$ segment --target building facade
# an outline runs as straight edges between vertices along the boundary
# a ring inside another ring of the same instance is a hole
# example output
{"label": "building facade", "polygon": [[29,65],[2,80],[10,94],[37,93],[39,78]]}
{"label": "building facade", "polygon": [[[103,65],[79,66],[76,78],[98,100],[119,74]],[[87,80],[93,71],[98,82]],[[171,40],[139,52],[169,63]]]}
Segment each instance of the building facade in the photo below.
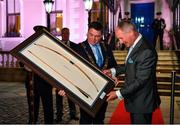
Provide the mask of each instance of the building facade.
{"label": "building facade", "polygon": [[[44,5],[43,0],[1,0],[0,3],[0,48],[3,50],[10,50],[34,33],[33,28],[34,26],[39,25],[47,26],[47,14]],[[85,40],[88,26],[88,13],[85,9],[83,0],[54,0],[54,3],[52,11],[50,14],[51,19],[50,23],[51,27],[51,33],[53,33],[60,38],[60,31],[62,27],[68,27],[70,30],[70,39],[76,43],[83,42],[81,41]],[[162,16],[166,22],[166,29],[167,33],[172,29],[173,25],[173,14],[170,7],[168,0],[107,0],[109,1],[103,0],[94,0],[94,2],[91,17],[92,21],[97,20],[103,22],[104,26],[106,26],[109,32],[113,31],[118,22],[119,18],[124,18],[124,12],[128,11],[131,12],[131,4],[148,3],[154,3],[155,8],[154,11],[154,17],[156,12],[161,11],[163,12]],[[170,42],[170,38],[165,38],[166,42]],[[15,28],[15,31],[10,31]],[[109,8],[112,6],[113,10]],[[110,1],[114,4],[111,5]],[[166,37],[170,37],[167,34]]]}

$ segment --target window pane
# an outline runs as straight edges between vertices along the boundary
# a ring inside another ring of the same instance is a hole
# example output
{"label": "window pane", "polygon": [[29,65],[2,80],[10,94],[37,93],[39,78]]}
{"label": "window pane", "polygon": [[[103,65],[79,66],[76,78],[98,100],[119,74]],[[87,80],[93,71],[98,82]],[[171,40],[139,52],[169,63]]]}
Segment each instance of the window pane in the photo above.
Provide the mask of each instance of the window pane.
{"label": "window pane", "polygon": [[51,30],[50,31],[53,35],[58,36],[62,35],[61,34],[61,32],[60,32],[62,28],[63,24],[63,20],[62,11],[58,11],[56,12],[57,11],[50,13],[50,22],[51,26],[50,24],[51,29],[50,27]]}
{"label": "window pane", "polygon": [[11,14],[9,15],[8,16],[8,28],[7,32],[5,36],[10,37],[19,37],[20,35],[19,30],[20,32],[20,14]]}
{"label": "window pane", "polygon": [[20,0],[7,0],[7,9],[8,7],[7,16],[7,27],[5,35],[7,37],[19,37],[20,35],[20,22],[21,24],[20,19]]}

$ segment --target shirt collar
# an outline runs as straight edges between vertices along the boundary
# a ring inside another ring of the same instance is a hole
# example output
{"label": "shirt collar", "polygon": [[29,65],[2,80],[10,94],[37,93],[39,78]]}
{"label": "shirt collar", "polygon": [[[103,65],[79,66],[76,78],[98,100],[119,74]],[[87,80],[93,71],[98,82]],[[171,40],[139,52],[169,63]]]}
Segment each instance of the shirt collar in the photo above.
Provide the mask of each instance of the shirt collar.
{"label": "shirt collar", "polygon": [[94,48],[96,46],[101,46],[99,45],[101,44],[97,43],[94,45],[93,45],[89,43],[88,43],[90,46]]}
{"label": "shirt collar", "polygon": [[134,48],[135,46],[142,37],[142,36],[139,32],[139,35],[131,47]]}

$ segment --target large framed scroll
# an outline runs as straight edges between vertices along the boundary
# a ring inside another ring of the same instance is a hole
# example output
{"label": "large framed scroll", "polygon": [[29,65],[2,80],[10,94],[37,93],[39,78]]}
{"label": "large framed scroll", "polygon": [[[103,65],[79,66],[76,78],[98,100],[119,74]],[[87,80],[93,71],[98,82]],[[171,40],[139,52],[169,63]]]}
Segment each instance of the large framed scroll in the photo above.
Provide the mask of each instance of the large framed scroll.
{"label": "large framed scroll", "polygon": [[94,117],[100,108],[103,102],[106,101],[106,95],[109,91],[113,89],[115,84],[110,78],[105,75],[98,69],[92,65],[63,43],[62,43],[54,36],[44,29],[38,31],[32,35],[12,50],[11,53],[14,56],[30,68],[44,79],[53,86],[57,88],[65,90],[68,97],[82,108],[88,113]]}

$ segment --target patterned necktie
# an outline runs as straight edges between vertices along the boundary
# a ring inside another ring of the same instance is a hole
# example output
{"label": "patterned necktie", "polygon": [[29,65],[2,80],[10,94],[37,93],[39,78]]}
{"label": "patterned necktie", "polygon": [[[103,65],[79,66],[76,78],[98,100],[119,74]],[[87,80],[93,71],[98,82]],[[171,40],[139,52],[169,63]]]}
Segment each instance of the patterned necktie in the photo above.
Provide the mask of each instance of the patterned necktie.
{"label": "patterned necktie", "polygon": [[125,62],[127,62],[127,60],[130,54],[133,49],[133,47],[130,47],[128,53],[126,57]]}
{"label": "patterned necktie", "polygon": [[103,59],[100,52],[98,45],[95,45],[95,47],[97,58],[96,63],[97,63],[99,67],[101,67],[103,63]]}

